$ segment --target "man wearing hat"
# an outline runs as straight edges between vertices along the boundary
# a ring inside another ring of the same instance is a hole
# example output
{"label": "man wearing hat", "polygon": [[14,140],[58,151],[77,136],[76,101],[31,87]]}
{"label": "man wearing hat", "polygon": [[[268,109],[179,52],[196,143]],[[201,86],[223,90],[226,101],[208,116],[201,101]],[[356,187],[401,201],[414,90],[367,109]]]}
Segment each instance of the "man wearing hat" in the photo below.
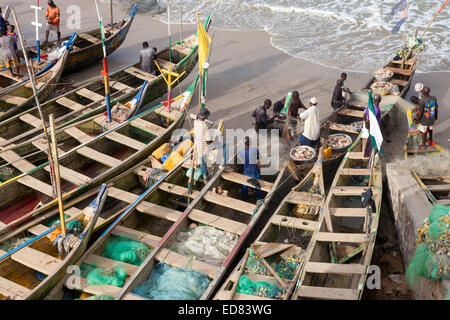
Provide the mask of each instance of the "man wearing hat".
{"label": "man wearing hat", "polygon": [[423,98],[423,94],[422,92],[424,88],[424,85],[421,83],[417,83],[415,86],[415,90],[418,94],[419,101],[420,100],[424,99]]}
{"label": "man wearing hat", "polygon": [[208,126],[205,120],[209,117],[210,113],[207,108],[202,108],[197,115],[197,118],[194,122],[194,138],[195,150],[196,154],[194,163],[196,167],[200,167],[203,179],[206,181],[208,179],[207,162],[206,162],[208,147],[208,142],[213,142],[213,136],[210,134]]}
{"label": "man wearing hat", "polygon": [[58,44],[60,44],[61,35],[59,25],[60,27],[60,11],[59,9],[52,0],[48,0],[48,7],[46,13],[47,23],[46,27],[45,40],[45,44],[43,45],[47,45],[50,31],[53,31],[57,33],[58,40]]}
{"label": "man wearing hat", "polygon": [[304,145],[312,147],[319,146],[320,144],[320,114],[319,110],[317,106],[319,100],[315,97],[312,97],[309,102],[309,106],[306,111],[300,114],[300,119],[305,121],[303,134],[299,137],[298,142],[299,145]]}

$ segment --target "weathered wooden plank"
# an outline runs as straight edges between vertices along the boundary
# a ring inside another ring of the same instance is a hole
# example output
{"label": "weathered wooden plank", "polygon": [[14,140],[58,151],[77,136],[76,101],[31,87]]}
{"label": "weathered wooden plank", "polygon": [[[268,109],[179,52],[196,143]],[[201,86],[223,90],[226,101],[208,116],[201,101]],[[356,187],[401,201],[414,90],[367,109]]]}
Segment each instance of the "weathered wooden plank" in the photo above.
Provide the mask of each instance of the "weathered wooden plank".
{"label": "weathered wooden plank", "polygon": [[392,79],[389,81],[394,85],[396,85],[404,87],[408,85],[409,81],[406,80]]}
{"label": "weathered wooden plank", "polygon": [[[76,289],[84,292],[95,295],[109,295],[113,297],[117,297],[121,289],[122,288],[110,285],[90,285],[87,280],[86,278],[80,278],[80,287]],[[68,286],[68,283],[66,281],[65,286]]]}
{"label": "weathered wooden plank", "polygon": [[293,204],[304,203],[312,205],[321,206],[323,199],[321,195],[304,192],[291,191],[286,198],[286,201]]}
{"label": "weathered wooden plank", "polygon": [[406,69],[391,67],[387,66],[389,67],[385,67],[390,70],[396,74],[404,75],[409,76],[414,72],[414,69]]}
{"label": "weathered wooden plank", "polygon": [[[221,176],[225,180],[244,185],[252,187],[254,187],[253,185],[247,182],[251,177],[246,176],[242,174],[235,172],[223,172]],[[258,180],[261,186],[261,190],[265,192],[270,192],[274,184],[269,182],[259,179]]]}
{"label": "weathered wooden plank", "polygon": [[343,168],[341,172],[342,175],[346,175],[363,176],[370,176],[372,170],[363,168],[364,169],[347,168]]}
{"label": "weathered wooden plank", "polygon": [[[359,196],[368,188],[366,187],[360,187],[342,186],[337,186],[339,187],[335,187],[331,190],[334,195],[339,196]],[[378,193],[378,192],[377,188],[372,188],[375,197]]]}
{"label": "weathered wooden plank", "polygon": [[317,241],[326,242],[339,242],[360,243],[367,242],[371,240],[371,236],[369,235],[364,234],[348,233],[336,233],[322,232],[318,232],[317,235]]}
{"label": "weathered wooden plank", "polygon": [[79,33],[78,36],[79,37],[95,44],[100,43],[101,41],[101,40],[87,33]]}
{"label": "weathered wooden plank", "polygon": [[175,194],[181,196],[188,197],[193,199],[197,197],[199,193],[199,192],[195,190],[191,190],[193,191],[189,195],[188,188],[183,187],[165,182],[163,182],[157,187],[160,189],[169,193]]}
{"label": "weathered wooden plank", "polygon": [[345,109],[338,111],[338,113],[339,115],[355,117],[359,118],[363,118],[364,112],[364,111],[355,110],[349,109]]}
{"label": "weathered wooden plank", "polygon": [[358,290],[352,289],[331,288],[325,287],[302,286],[298,290],[297,292],[300,297],[316,298],[323,299],[352,300],[358,300]]}
{"label": "weathered wooden plank", "polygon": [[343,264],[329,263],[311,262],[307,262],[305,267],[305,271],[311,273],[318,273],[341,274],[358,274],[362,275],[366,273],[367,266],[359,264]]}
{"label": "weathered wooden plank", "polygon": [[70,128],[64,129],[65,134],[66,133],[81,143],[87,143],[93,140],[93,137],[90,136],[81,130],[76,127],[72,127]]}
{"label": "weathered wooden plank", "polygon": [[49,255],[29,247],[24,247],[15,253],[11,255],[11,259],[31,268],[44,274],[49,275],[53,273],[59,269],[64,262]]}
{"label": "weathered wooden plank", "polygon": [[[36,147],[38,149],[44,152],[44,153],[48,154],[48,145],[47,141],[43,138],[42,138],[32,141],[32,145]],[[64,151],[60,148],[58,148],[58,155],[59,157],[66,153]]]}
{"label": "weathered wooden plank", "polygon": [[5,278],[1,277],[0,278],[0,294],[6,297],[8,297],[12,299],[21,299],[27,295],[31,293],[31,290],[16,283]]}
{"label": "weathered wooden plank", "polygon": [[142,80],[151,82],[155,80],[158,77],[142,70],[138,69],[134,67],[128,67],[123,71],[138,78]]}
{"label": "weathered wooden plank", "polygon": [[427,185],[427,187],[430,191],[435,192],[443,192],[450,191],[450,184],[444,184],[440,185]]}
{"label": "weathered wooden plank", "polygon": [[173,121],[177,120],[180,116],[180,112],[176,110],[174,109],[176,108],[171,108],[170,113],[167,108],[168,107],[162,107],[157,109],[156,108],[155,113],[156,113]]}
{"label": "weathered wooden plank", "polygon": [[352,126],[348,125],[346,125],[335,123],[331,123],[330,126],[330,130],[345,132],[349,133],[358,134],[358,132],[354,130]]}
{"label": "weathered wooden plank", "polygon": [[31,176],[27,175],[18,179],[17,181],[22,184],[46,195],[53,198],[54,197],[53,190],[52,186],[41,181]]}
{"label": "weathered wooden plank", "polygon": [[[71,169],[68,168],[60,165],[60,175],[63,179],[68,181],[78,186],[84,185],[88,183],[91,179],[91,178]],[[45,169],[48,173],[50,170],[49,166],[46,166]]]}
{"label": "weathered wooden plank", "polygon": [[27,99],[22,97],[9,95],[4,95],[0,97],[0,100],[5,102],[9,104],[16,105],[16,106],[21,105],[27,102]]}
{"label": "weathered wooden plank", "polygon": [[134,90],[135,89],[125,84],[118,81],[112,81],[111,83],[111,87],[115,89],[120,91],[129,92]]}
{"label": "weathered wooden plank", "polygon": [[364,157],[364,153],[362,152],[349,152],[348,154],[348,158],[351,159],[358,160],[369,159],[366,157]]}
{"label": "weathered wooden plank", "polygon": [[[66,97],[62,97],[55,101],[57,103],[74,111],[78,111],[83,109],[86,107]],[[88,109],[87,107],[86,109]]]}
{"label": "weathered wooden plank", "polygon": [[204,200],[219,205],[238,211],[252,215],[254,212],[255,207],[256,209],[256,205],[240,200],[226,196],[217,194],[210,191],[204,195]]}
{"label": "weathered wooden plank", "polygon": [[131,275],[138,270],[138,266],[137,266],[127,263],[115,260],[110,259],[100,256],[94,254],[90,254],[83,262],[87,264],[93,265],[97,267],[104,268],[112,268],[112,267],[117,265],[123,267],[128,275]]}
{"label": "weathered wooden plank", "polygon": [[272,217],[271,222],[272,224],[284,227],[291,228],[306,230],[315,231],[318,229],[318,222],[302,219],[295,217],[290,217],[278,215],[276,215]]}
{"label": "weathered wooden plank", "polygon": [[27,172],[34,169],[35,167],[32,163],[22,158],[16,153],[10,150],[7,151],[1,152],[0,153],[0,157],[22,172]]}
{"label": "weathered wooden plank", "polygon": [[154,135],[156,136],[160,136],[164,134],[165,133],[167,129],[164,128],[147,121],[140,118],[137,118],[132,121],[131,120],[131,125],[145,131],[149,132]]}
{"label": "weathered wooden plank", "polygon": [[107,138],[111,140],[122,144],[130,147],[137,150],[141,150],[145,148],[147,145],[141,142],[124,135],[114,131],[106,135],[106,139]]}
{"label": "weathered wooden plank", "polygon": [[211,226],[219,229],[233,233],[239,235],[241,235],[246,231],[247,225],[243,223],[211,214],[197,209],[193,209],[188,215],[191,220]]}
{"label": "weathered wooden plank", "polygon": [[337,217],[366,217],[367,215],[367,209],[365,208],[329,208],[330,214]]}
{"label": "weathered wooden plank", "polygon": [[137,241],[144,243],[150,246],[151,247],[155,247],[161,239],[162,238],[143,232],[139,231],[129,228],[121,226],[116,226],[111,230],[111,234],[118,235],[116,236],[121,236]]}
{"label": "weathered wooden plank", "polygon": [[95,102],[101,101],[101,100],[105,99],[105,97],[92,91],[85,88],[79,89],[76,93]]}
{"label": "weathered wooden plank", "polygon": [[34,116],[29,113],[22,114],[24,115],[19,116],[19,119],[34,127],[34,128],[38,128],[42,127],[42,120]]}
{"label": "weathered wooden plank", "polygon": [[110,167],[116,167],[121,165],[122,161],[120,160],[105,154],[99,152],[89,147],[85,146],[77,150],[77,153],[86,157],[93,160],[106,165]]}

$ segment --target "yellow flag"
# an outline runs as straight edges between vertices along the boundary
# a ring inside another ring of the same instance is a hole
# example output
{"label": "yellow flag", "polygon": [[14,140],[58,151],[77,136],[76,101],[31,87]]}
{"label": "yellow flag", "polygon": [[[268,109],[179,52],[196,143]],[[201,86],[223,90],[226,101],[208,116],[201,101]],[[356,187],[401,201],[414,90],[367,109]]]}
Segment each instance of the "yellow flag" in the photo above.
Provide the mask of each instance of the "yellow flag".
{"label": "yellow flag", "polygon": [[199,63],[199,67],[201,74],[203,71],[203,63],[207,61],[211,42],[212,42],[210,37],[204,28],[200,21],[199,17],[198,12],[196,13],[197,19],[197,23],[198,49]]}

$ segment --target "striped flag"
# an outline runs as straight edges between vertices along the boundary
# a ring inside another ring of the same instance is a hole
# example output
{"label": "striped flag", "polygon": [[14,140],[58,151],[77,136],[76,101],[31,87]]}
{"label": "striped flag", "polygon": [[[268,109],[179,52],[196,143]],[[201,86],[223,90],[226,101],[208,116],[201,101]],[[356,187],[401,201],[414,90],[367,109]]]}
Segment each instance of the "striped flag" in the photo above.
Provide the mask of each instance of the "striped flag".
{"label": "striped flag", "polygon": [[370,89],[368,93],[369,94],[368,105],[369,112],[369,116],[370,130],[369,130],[371,142],[373,147],[374,148],[379,151],[380,154],[384,154],[384,153],[381,147],[383,142],[383,138],[380,127],[378,121],[376,117],[376,113],[374,108],[372,92]]}
{"label": "striped flag", "polygon": [[403,24],[407,19],[408,17],[409,7],[408,0],[402,0],[391,10],[391,15],[395,15],[399,13],[400,13],[399,19],[400,17],[400,19],[394,27],[393,26],[392,33],[394,35],[396,35]]}

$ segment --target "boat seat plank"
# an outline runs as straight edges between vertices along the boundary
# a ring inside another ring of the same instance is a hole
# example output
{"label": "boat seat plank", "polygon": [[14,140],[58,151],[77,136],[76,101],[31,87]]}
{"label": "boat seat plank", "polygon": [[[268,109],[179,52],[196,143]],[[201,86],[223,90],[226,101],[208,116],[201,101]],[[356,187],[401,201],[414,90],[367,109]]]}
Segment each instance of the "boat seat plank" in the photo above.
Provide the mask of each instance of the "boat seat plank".
{"label": "boat seat plank", "polygon": [[411,76],[414,71],[414,69],[406,69],[391,67],[387,66],[386,69],[388,69],[395,73],[396,74],[404,75],[407,76]]}
{"label": "boat seat plank", "polygon": [[64,262],[47,254],[41,252],[30,247],[23,247],[23,248],[11,255],[11,259],[31,268],[47,275],[53,274],[55,272],[60,268],[63,263]]}
{"label": "boat seat plank", "polygon": [[450,199],[445,199],[441,200],[437,200],[437,203],[443,205],[450,205]]}
{"label": "boat seat plank", "polygon": [[[87,279],[82,277],[81,279],[80,277],[80,288],[76,288],[81,291],[94,295],[109,295],[113,297],[117,297],[121,289],[122,288],[110,285],[92,285],[88,283]],[[67,286],[67,282],[66,281],[65,286]]]}
{"label": "boat seat plank", "polygon": [[348,152],[348,158],[351,159],[358,160],[369,159],[366,157],[364,157],[364,153],[362,152]]}
{"label": "boat seat plank", "polygon": [[[60,165],[60,175],[63,179],[68,181],[77,186],[79,186],[87,184],[91,179],[91,178],[71,169],[68,168]],[[50,170],[49,166],[46,166],[45,169],[48,173]]]}
{"label": "boat seat plank", "polygon": [[29,113],[26,113],[20,116],[19,115],[19,119],[34,127],[34,128],[38,128],[42,127],[42,120],[34,116]]}
{"label": "boat seat plank", "polygon": [[112,132],[108,134],[105,137],[113,141],[123,144],[132,148],[136,150],[140,150],[144,149],[147,145],[141,142],[124,135],[117,132]]}
{"label": "boat seat plank", "polygon": [[16,283],[5,278],[1,277],[0,278],[0,294],[6,297],[8,297],[12,299],[20,299],[30,294],[31,290]]}
{"label": "boat seat plank", "polygon": [[[337,187],[333,187],[331,191],[336,196],[359,196],[368,188],[366,187],[361,187],[343,186],[339,186]],[[372,189],[374,196],[378,196],[378,189],[376,188],[372,188]]]}
{"label": "boat seat plank", "polygon": [[305,267],[305,271],[311,273],[318,273],[341,274],[358,274],[362,275],[366,273],[367,266],[359,264],[343,264],[329,263],[311,262],[307,262]]}
{"label": "boat seat plank", "polygon": [[331,123],[330,126],[330,130],[337,131],[345,132],[349,133],[358,134],[358,132],[354,130],[352,126],[348,125],[346,125],[335,123]]}
{"label": "boat seat plank", "polygon": [[[234,172],[223,172],[221,176],[224,179],[228,181],[234,182],[234,183],[246,185],[250,187],[254,187],[254,186],[246,181],[252,178],[242,174]],[[258,180],[261,186],[261,190],[265,192],[270,192],[274,184],[269,182],[259,179]]]}
{"label": "boat seat plank", "polygon": [[389,81],[394,85],[396,85],[404,87],[408,85],[409,81],[406,80],[392,79]]}
{"label": "boat seat plank", "polygon": [[90,90],[85,88],[83,88],[75,92],[81,96],[89,99],[95,102],[101,101],[101,100],[105,99],[105,97]]}
{"label": "boat seat plank", "polygon": [[101,40],[87,33],[79,33],[78,36],[79,37],[95,44],[100,43],[101,41]]}
{"label": "boat seat plank", "polygon": [[367,215],[367,209],[365,208],[329,208],[330,214],[337,217],[366,217]]}
{"label": "boat seat plank", "polygon": [[142,80],[151,82],[155,80],[158,77],[149,73],[139,69],[135,67],[129,67],[123,70],[125,72],[138,78]]}
{"label": "boat seat plank", "polygon": [[338,113],[339,115],[348,116],[359,118],[363,118],[364,112],[364,111],[355,110],[349,109],[342,109],[344,110],[339,110]]}
{"label": "boat seat plank", "polygon": [[362,176],[370,176],[371,172],[371,170],[369,169],[361,169],[347,168],[343,168],[341,172],[342,175]]}
{"label": "boat seat plank", "polygon": [[131,125],[145,131],[149,132],[153,135],[158,136],[165,134],[167,129],[164,128],[147,121],[140,118],[137,118],[132,121],[131,120]]}
{"label": "boat seat plank", "polygon": [[112,82],[111,87],[119,91],[123,91],[127,93],[133,91],[134,89],[134,88],[127,85],[118,81],[110,81]]}
{"label": "boat seat plank", "polygon": [[135,273],[139,267],[131,264],[115,260],[110,259],[100,256],[94,254],[90,254],[83,262],[87,264],[94,265],[94,266],[106,269],[118,265],[124,268],[126,273],[129,275],[131,275]]}
{"label": "boat seat plank", "polygon": [[[44,153],[48,154],[48,144],[46,139],[42,138],[37,140],[32,141],[32,145],[36,147],[38,149],[44,152]],[[60,148],[58,148],[58,155],[59,157],[66,153],[65,152],[65,151]]]}
{"label": "boat seat plank", "polygon": [[220,229],[226,231],[239,235],[243,234],[247,228],[246,224],[229,219],[214,215],[197,209],[193,209],[188,215],[190,219],[195,221],[201,223]]}
{"label": "boat seat plank", "polygon": [[209,278],[213,279],[218,274],[220,267],[214,266],[195,259],[191,260],[191,257],[187,257],[178,253],[174,251],[169,250],[163,247],[155,256],[157,260],[178,268],[185,268],[189,261],[188,269],[194,270],[205,273]]}
{"label": "boat seat plank", "polygon": [[90,136],[81,130],[76,127],[72,127],[70,128],[64,129],[65,134],[66,133],[81,143],[87,143],[93,140],[93,137]]}
{"label": "boat seat plank", "polygon": [[108,129],[112,128],[119,124],[119,123],[113,120],[110,123],[108,120],[107,116],[106,116],[102,114],[94,118],[93,121],[98,124],[102,127]]}
{"label": "boat seat plank", "polygon": [[[170,61],[164,59],[158,58],[156,60],[161,69],[164,69],[168,71],[170,70]],[[172,64],[172,69],[174,66],[174,64]],[[172,71],[174,71],[173,69]]]}
{"label": "boat seat plank", "polygon": [[172,104],[170,112],[169,112],[167,107],[162,107],[155,110],[154,112],[160,115],[173,121],[176,121],[180,116],[180,112],[178,111],[173,107],[175,103],[173,104]]}
{"label": "boat seat plank", "polygon": [[450,184],[443,184],[441,185],[427,185],[427,188],[432,192],[443,192],[450,191]]}
{"label": "boat seat plank", "polygon": [[194,199],[198,196],[199,192],[195,190],[194,191],[193,189],[191,194],[188,193],[188,188],[183,187],[165,182],[163,182],[157,187],[160,189],[166,192]]}
{"label": "boat seat plank", "polygon": [[358,291],[359,290],[351,289],[334,288],[324,287],[307,286],[303,286],[298,289],[297,294],[301,297],[313,298],[326,299],[349,300],[356,300],[359,298]]}
{"label": "boat seat plank", "polygon": [[124,294],[121,298],[121,300],[149,300],[145,298],[132,293],[128,293]]}
{"label": "boat seat plank", "polygon": [[66,97],[62,97],[55,101],[57,103],[74,111],[79,111],[85,109],[89,109],[85,106]]}
{"label": "boat seat plank", "polygon": [[32,163],[26,160],[21,158],[18,154],[10,150],[8,150],[0,153],[0,157],[11,164],[11,165],[22,172],[27,172],[34,169],[35,167]]}
{"label": "boat seat plank", "polygon": [[155,247],[161,239],[161,238],[150,234],[122,226],[116,226],[111,230],[111,234],[128,238],[137,241],[144,243],[150,246],[151,247]]}
{"label": "boat seat plank", "polygon": [[275,225],[290,228],[300,229],[305,230],[316,231],[318,228],[318,222],[302,219],[295,217],[290,217],[278,215],[276,215],[271,219],[271,223]]}
{"label": "boat seat plank", "polygon": [[22,177],[17,180],[20,183],[32,189],[47,195],[48,196],[53,198],[54,196],[53,192],[53,188],[52,186],[37,179],[29,175]]}
{"label": "boat seat plank", "polygon": [[412,65],[416,63],[416,58],[415,56],[403,62],[403,60],[392,60],[391,63],[399,65],[405,64],[403,65]]}
{"label": "boat seat plank", "polygon": [[322,242],[341,242],[356,243],[360,243],[367,242],[371,240],[371,236],[365,235],[367,234],[347,233],[337,233],[323,232],[319,232],[318,231],[316,240]]}
{"label": "boat seat plank", "polygon": [[9,95],[4,95],[0,97],[0,100],[5,102],[6,103],[18,106],[23,104],[27,102],[27,99],[22,97]]}
{"label": "boat seat plank", "polygon": [[99,152],[89,147],[85,146],[77,150],[77,153],[86,157],[93,160],[108,166],[111,167],[116,167],[121,165],[122,161],[120,160],[105,154]]}
{"label": "boat seat plank", "polygon": [[323,198],[319,195],[306,192],[291,191],[286,198],[286,202],[294,204],[302,203],[314,205],[319,206],[322,204]]}
{"label": "boat seat plank", "polygon": [[217,194],[210,191],[204,195],[204,200],[225,207],[241,212],[246,213],[252,215],[256,207],[256,205],[241,200],[226,196]]}

